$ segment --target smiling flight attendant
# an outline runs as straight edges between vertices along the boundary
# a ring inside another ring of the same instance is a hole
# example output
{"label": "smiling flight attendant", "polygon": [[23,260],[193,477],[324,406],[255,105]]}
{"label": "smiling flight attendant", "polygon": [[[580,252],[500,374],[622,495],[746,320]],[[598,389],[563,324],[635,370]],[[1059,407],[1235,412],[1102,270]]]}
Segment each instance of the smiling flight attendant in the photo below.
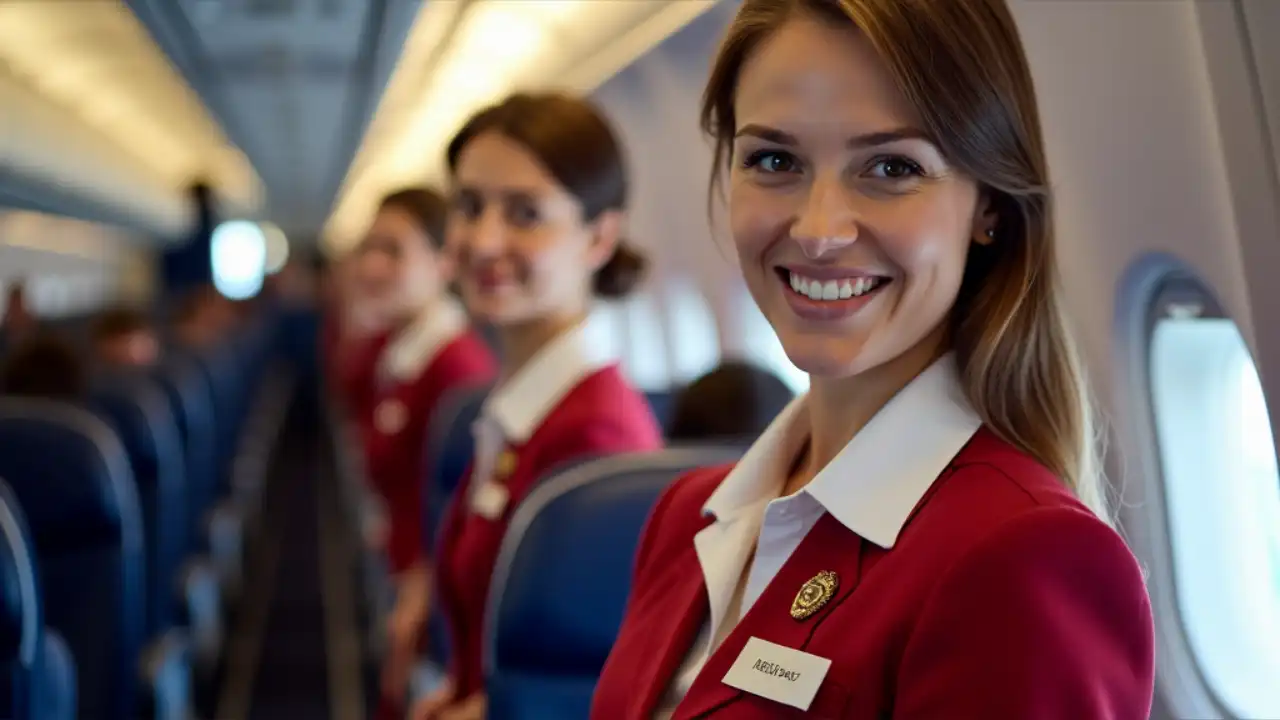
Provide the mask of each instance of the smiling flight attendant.
{"label": "smiling flight attendant", "polygon": [[442,249],[448,205],[443,197],[430,189],[414,188],[387,195],[357,253],[354,279],[365,310],[393,327],[376,361],[373,400],[362,423],[369,477],[383,504],[386,517],[385,552],[396,587],[396,604],[388,618],[388,646],[381,686],[383,702],[398,715],[403,714],[408,678],[426,616],[429,565],[422,552],[421,481],[422,445],[429,419],[440,398],[450,389],[490,382],[496,373],[496,363],[487,347],[471,327],[464,308],[449,292],[454,267]]}
{"label": "smiling flight attendant", "polygon": [[510,515],[541,476],[577,458],[655,449],[661,446],[661,432],[645,398],[624,379],[613,359],[589,338],[584,326],[594,296],[618,298],[627,294],[640,278],[644,260],[621,239],[628,183],[619,144],[607,121],[587,102],[562,95],[520,95],[475,115],[448,146],[447,159],[454,186],[454,206],[450,216],[448,242],[458,257],[462,295],[472,315],[499,329],[501,378],[484,404],[476,430],[476,457],[467,478],[458,490],[446,520],[438,559],[438,591],[454,643],[448,682],[416,707],[413,717],[425,720],[482,720],[486,711],[481,672],[482,621],[493,567]]}
{"label": "smiling flight attendant", "polygon": [[793,362],[811,375],[811,391],[784,411],[736,466],[696,471],[676,482],[657,503],[640,545],[625,621],[596,690],[592,717],[598,720],[786,717],[1004,719],[1147,718],[1153,691],[1153,626],[1140,567],[1106,518],[1093,465],[1085,387],[1063,315],[1055,264],[1046,164],[1031,77],[1005,0],[744,0],[711,73],[702,117],[729,172],[729,218],[746,284]]}

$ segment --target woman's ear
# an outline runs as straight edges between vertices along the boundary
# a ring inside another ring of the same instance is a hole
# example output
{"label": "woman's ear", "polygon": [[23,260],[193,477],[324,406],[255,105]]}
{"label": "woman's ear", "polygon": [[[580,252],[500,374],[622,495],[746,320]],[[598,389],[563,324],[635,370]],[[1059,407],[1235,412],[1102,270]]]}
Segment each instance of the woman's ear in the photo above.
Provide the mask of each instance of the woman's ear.
{"label": "woman's ear", "polygon": [[990,190],[984,188],[980,192],[979,198],[975,208],[971,232],[971,236],[974,242],[980,245],[989,245],[993,243],[997,234],[998,214],[994,207]]}
{"label": "woman's ear", "polygon": [[588,264],[593,273],[605,265],[614,254],[621,239],[626,215],[620,210],[606,210],[591,223],[592,237],[592,242],[587,252]]}

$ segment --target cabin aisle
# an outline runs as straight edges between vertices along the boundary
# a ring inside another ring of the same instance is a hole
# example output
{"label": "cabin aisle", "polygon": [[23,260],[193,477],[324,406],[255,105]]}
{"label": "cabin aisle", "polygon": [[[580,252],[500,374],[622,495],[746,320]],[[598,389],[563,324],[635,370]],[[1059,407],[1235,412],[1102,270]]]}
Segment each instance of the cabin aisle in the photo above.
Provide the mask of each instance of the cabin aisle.
{"label": "cabin aisle", "polygon": [[309,411],[299,396],[294,399],[271,470],[270,490],[265,514],[268,524],[278,526],[278,556],[274,576],[266,584],[274,586],[274,592],[263,586],[248,585],[247,593],[269,592],[271,596],[262,635],[258,665],[248,717],[252,720],[281,720],[287,718],[324,720],[330,717],[324,611],[319,564],[318,501],[317,481],[321,476],[319,452],[321,444],[318,414]]}

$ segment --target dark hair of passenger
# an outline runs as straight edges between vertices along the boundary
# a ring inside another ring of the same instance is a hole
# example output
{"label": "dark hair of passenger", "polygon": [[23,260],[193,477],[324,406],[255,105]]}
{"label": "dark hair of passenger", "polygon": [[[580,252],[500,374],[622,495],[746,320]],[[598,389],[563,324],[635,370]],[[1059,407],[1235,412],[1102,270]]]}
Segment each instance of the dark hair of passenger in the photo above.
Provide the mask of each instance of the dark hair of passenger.
{"label": "dark hair of passenger", "polygon": [[675,441],[729,440],[754,441],[795,396],[792,390],[776,375],[747,362],[727,361],[695,380],[677,394],[667,432],[668,439]]}
{"label": "dark hair of passenger", "polygon": [[394,208],[408,214],[429,237],[434,249],[440,249],[443,245],[449,207],[446,199],[435,190],[423,187],[401,189],[384,197],[380,204],[380,209]]}
{"label": "dark hair of passenger", "polygon": [[151,330],[152,324],[145,314],[133,308],[123,306],[109,309],[99,314],[93,322],[91,335],[94,342],[103,342],[134,333]]}
{"label": "dark hair of passenger", "polygon": [[171,321],[176,324],[184,324],[197,318],[206,306],[217,299],[217,290],[210,284],[206,284],[188,290],[178,297]]}
{"label": "dark hair of passenger", "polygon": [[[579,98],[555,93],[537,94],[517,93],[499,104],[484,109],[469,120],[448,145],[446,159],[451,173],[456,171],[460,155],[469,142],[486,132],[496,132],[519,144],[536,157],[546,171],[581,203],[584,221],[591,222],[608,210],[626,210],[628,191],[627,170],[620,143],[608,121],[591,103]],[[627,241],[621,240],[611,258],[595,274],[592,291],[600,297],[615,299],[625,297],[640,283],[647,266],[647,259]]]}
{"label": "dark hair of passenger", "polygon": [[0,370],[0,391],[7,395],[63,400],[77,400],[87,391],[87,373],[82,357],[66,340],[48,331],[43,331],[13,349]]}

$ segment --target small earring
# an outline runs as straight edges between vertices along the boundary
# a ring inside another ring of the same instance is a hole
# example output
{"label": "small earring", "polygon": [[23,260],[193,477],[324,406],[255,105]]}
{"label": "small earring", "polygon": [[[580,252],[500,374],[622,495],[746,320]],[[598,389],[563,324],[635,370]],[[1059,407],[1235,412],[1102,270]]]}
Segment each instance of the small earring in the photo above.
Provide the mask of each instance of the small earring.
{"label": "small earring", "polygon": [[995,237],[995,230],[994,228],[990,228],[986,230],[986,234],[988,238],[994,239]]}

